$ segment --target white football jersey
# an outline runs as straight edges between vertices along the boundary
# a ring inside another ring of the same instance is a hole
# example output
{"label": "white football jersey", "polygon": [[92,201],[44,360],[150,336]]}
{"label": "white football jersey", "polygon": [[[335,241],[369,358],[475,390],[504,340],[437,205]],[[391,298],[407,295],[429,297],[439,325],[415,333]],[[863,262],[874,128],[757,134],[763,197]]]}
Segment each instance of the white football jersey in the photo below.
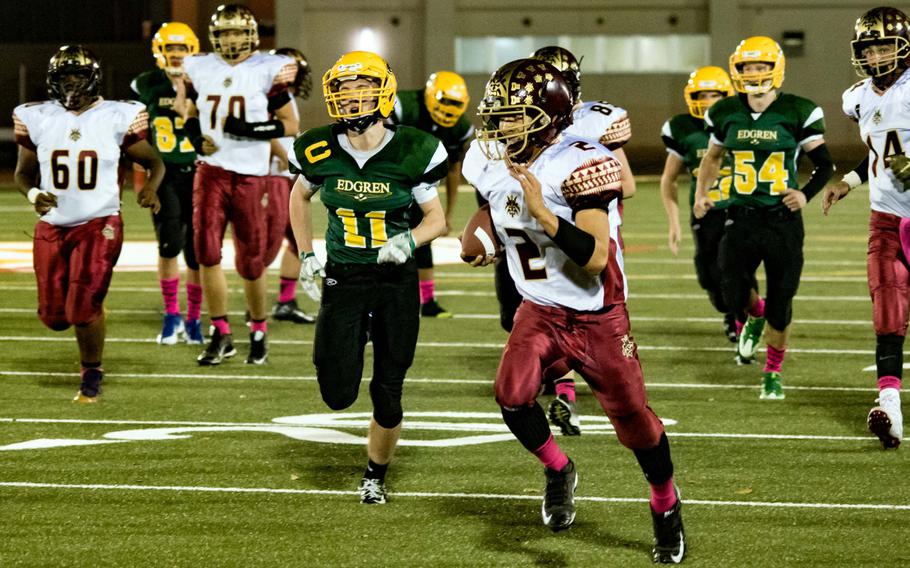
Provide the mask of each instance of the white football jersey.
{"label": "white football jersey", "polygon": [[80,114],[68,111],[57,101],[29,103],[16,107],[13,112],[16,139],[19,144],[36,152],[40,166],[40,189],[48,191],[56,196],[58,205],[42,216],[42,220],[52,224],[69,227],[83,224],[93,219],[118,214],[120,208],[119,164],[122,151],[141,139],[147,138],[148,116],[143,104],[131,101],[109,101],[101,99]]}
{"label": "white football jersey", "polygon": [[[566,307],[582,311],[594,311],[626,300],[626,279],[623,269],[623,256],[619,243],[617,227],[611,225],[610,258],[603,274],[590,275],[574,262],[557,246],[525,208],[521,184],[510,176],[504,160],[487,160],[475,139],[465,156],[462,173],[489,203],[496,232],[504,247],[510,273],[518,290],[525,299],[542,305]],[[592,141],[572,136],[565,136],[549,147],[531,164],[530,170],[540,181],[545,205],[556,215],[574,224],[574,212],[567,194],[582,195],[587,200],[606,205],[615,201],[621,194],[621,166],[608,149]]]}
{"label": "white football jersey", "polygon": [[884,164],[885,157],[910,151],[910,71],[906,71],[884,94],[880,95],[873,90],[871,79],[866,79],[855,84],[843,93],[843,110],[847,116],[858,123],[861,138],[870,150],[868,175],[869,181],[871,210],[892,214],[902,217],[910,217],[910,192],[902,193],[903,185]]}
{"label": "white football jersey", "polygon": [[210,156],[197,156],[200,161],[243,175],[264,176],[268,174],[270,162],[270,141],[236,137],[223,134],[222,121],[229,114],[246,122],[263,122],[269,120],[268,99],[269,94],[292,81],[296,72],[296,63],[291,57],[254,52],[250,57],[235,65],[231,65],[218,55],[211,53],[186,57],[183,62],[184,69],[197,94],[196,105],[198,109],[202,133],[211,137],[218,150]]}
{"label": "white football jersey", "polygon": [[[565,130],[566,134],[597,141],[611,150],[619,148],[625,144],[631,137],[631,124],[626,110],[604,101],[583,102],[573,110],[573,123]],[[620,209],[621,200],[616,200],[610,203],[608,212],[611,225],[618,227],[622,225],[622,217]]]}

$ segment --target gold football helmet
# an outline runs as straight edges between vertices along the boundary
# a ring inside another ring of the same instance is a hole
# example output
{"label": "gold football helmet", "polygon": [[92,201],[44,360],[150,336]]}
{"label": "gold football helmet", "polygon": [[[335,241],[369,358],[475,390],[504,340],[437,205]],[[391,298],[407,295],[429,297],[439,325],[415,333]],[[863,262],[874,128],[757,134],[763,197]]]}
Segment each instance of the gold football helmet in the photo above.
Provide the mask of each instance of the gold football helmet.
{"label": "gold football helmet", "polygon": [[[377,54],[365,51],[352,51],[341,56],[323,76],[322,81],[323,93],[328,114],[349,128],[362,132],[375,122],[388,118],[393,111],[397,86],[396,78],[387,62]],[[373,85],[362,89],[341,89],[344,82],[367,78]]]}
{"label": "gold football helmet", "polygon": [[[902,71],[907,68],[910,54],[910,22],[905,14],[896,8],[886,7],[879,7],[868,11],[856,21],[853,41],[851,42],[853,67],[861,77],[884,77],[897,70]],[[893,46],[893,52],[870,58],[863,54],[865,50],[874,46]]]}
{"label": "gold football helmet", "polygon": [[[737,92],[751,94],[759,94],[780,88],[784,80],[785,58],[782,50],[778,43],[772,39],[764,36],[754,36],[741,41],[729,60],[729,68],[733,86]],[[756,73],[743,73],[742,68],[746,63],[768,63],[771,67],[770,71]]]}
{"label": "gold football helmet", "polygon": [[199,53],[200,45],[199,40],[191,28],[186,24],[179,22],[169,22],[163,24],[152,39],[152,52],[158,67],[173,75],[178,75],[182,73],[182,65],[174,66],[170,65],[167,50],[168,46],[183,45],[187,50],[187,55]]}
{"label": "gold football helmet", "polygon": [[691,73],[684,90],[684,97],[690,114],[696,118],[703,118],[711,103],[698,100],[698,94],[702,92],[717,92],[725,96],[732,96],[734,92],[729,76],[722,68],[714,66],[704,66]]}
{"label": "gold football helmet", "polygon": [[430,75],[425,87],[424,98],[426,106],[433,121],[445,128],[453,127],[465,111],[470,98],[464,79],[459,75],[450,71],[440,71]]}
{"label": "gold football helmet", "polygon": [[[245,6],[236,4],[221,4],[212,16],[209,26],[209,40],[216,52],[226,60],[234,61],[249,55],[259,47],[258,25],[253,12]],[[228,31],[239,31],[243,36],[238,39],[228,39],[222,36]]]}

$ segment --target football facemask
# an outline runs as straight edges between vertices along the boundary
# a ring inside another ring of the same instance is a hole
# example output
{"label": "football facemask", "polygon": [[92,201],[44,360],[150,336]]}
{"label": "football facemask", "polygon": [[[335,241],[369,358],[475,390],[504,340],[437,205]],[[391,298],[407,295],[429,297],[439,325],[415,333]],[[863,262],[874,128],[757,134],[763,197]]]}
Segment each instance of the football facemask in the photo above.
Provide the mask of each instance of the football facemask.
{"label": "football facemask", "polygon": [[684,98],[690,114],[696,118],[704,118],[705,113],[714,101],[698,100],[699,93],[706,92],[717,92],[726,97],[733,95],[734,91],[729,76],[721,67],[707,66],[698,69],[691,74],[684,89]]}
{"label": "football facemask", "polygon": [[[785,59],[782,49],[773,39],[762,36],[754,36],[744,40],[739,44],[729,60],[729,69],[733,87],[737,92],[749,94],[762,94],[781,87],[784,79]],[[770,70],[758,72],[744,72],[744,66],[749,63],[765,63],[770,66]]]}

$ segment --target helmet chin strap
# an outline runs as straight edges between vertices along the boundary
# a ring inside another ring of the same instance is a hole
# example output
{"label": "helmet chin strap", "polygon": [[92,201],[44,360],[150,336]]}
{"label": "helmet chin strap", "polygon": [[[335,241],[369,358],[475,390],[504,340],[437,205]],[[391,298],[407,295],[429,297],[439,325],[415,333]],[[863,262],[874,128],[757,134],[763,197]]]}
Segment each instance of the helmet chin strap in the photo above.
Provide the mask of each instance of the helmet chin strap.
{"label": "helmet chin strap", "polygon": [[363,134],[367,129],[380,120],[378,113],[377,111],[372,114],[363,116],[352,119],[340,119],[347,129],[353,130],[359,134]]}

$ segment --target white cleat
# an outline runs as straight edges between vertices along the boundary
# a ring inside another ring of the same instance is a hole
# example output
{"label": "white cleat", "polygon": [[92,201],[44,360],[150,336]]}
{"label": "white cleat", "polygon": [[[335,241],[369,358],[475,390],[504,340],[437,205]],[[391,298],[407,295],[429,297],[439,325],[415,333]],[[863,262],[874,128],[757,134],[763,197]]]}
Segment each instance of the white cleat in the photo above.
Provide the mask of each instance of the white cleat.
{"label": "white cleat", "polygon": [[898,390],[893,388],[886,388],[881,391],[877,401],[879,405],[871,409],[867,418],[867,424],[870,431],[880,439],[884,449],[898,448],[901,443],[903,431],[902,424],[902,415],[900,403],[900,394]]}

